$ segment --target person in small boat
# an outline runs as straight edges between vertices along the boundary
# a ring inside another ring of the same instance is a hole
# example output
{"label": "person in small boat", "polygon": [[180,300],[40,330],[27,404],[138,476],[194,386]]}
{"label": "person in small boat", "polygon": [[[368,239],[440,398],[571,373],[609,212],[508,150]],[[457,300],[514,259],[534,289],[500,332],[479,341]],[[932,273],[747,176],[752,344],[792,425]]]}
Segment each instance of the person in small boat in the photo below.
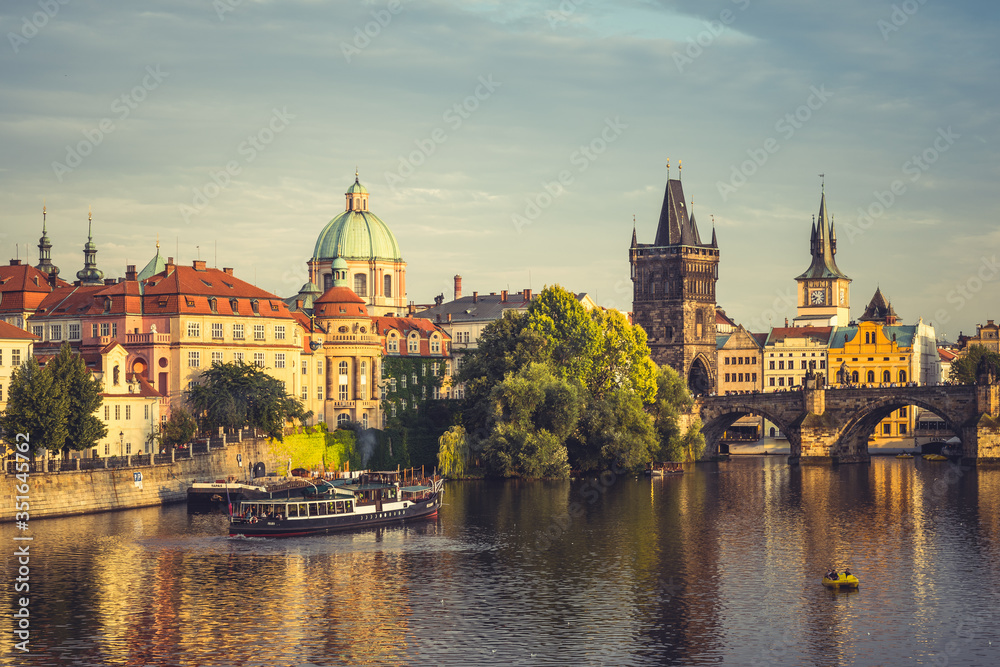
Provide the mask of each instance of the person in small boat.
{"label": "person in small boat", "polygon": [[845,569],[844,574],[845,578],[852,576],[849,569]]}
{"label": "person in small boat", "polygon": [[837,572],[832,568],[825,573],[825,578],[831,580],[835,580],[839,577],[838,576]]}

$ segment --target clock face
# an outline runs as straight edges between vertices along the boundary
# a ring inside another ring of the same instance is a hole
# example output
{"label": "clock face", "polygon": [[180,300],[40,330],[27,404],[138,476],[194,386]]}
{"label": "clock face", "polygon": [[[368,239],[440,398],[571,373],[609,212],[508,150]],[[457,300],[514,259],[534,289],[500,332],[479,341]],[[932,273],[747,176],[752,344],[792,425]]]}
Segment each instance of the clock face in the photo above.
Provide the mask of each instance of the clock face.
{"label": "clock face", "polygon": [[825,298],[825,294],[823,290],[813,290],[810,295],[811,304],[816,305],[823,305]]}

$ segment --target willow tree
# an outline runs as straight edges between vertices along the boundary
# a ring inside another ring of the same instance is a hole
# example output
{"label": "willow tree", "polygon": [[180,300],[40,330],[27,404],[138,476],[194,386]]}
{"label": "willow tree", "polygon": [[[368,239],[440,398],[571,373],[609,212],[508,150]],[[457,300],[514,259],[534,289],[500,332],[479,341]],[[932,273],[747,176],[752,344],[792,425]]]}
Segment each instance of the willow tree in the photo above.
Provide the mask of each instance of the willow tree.
{"label": "willow tree", "polygon": [[438,466],[444,476],[455,478],[461,477],[466,472],[469,456],[469,450],[467,437],[464,427],[455,424],[438,439],[439,447],[437,456],[438,460]]}

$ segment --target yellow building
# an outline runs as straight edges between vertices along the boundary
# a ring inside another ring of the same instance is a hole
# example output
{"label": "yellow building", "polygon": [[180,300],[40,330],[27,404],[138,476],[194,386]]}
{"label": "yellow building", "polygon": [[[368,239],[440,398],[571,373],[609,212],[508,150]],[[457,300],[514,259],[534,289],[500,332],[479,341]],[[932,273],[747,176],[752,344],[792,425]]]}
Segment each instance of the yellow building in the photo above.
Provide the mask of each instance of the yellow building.
{"label": "yellow building", "polygon": [[159,432],[161,406],[165,407],[167,399],[159,394],[142,375],[125,371],[129,353],[120,343],[112,342],[97,354],[85,359],[94,376],[101,382],[103,403],[99,413],[107,428],[106,437],[98,443],[94,451],[99,456],[124,456],[157,452],[154,438]]}

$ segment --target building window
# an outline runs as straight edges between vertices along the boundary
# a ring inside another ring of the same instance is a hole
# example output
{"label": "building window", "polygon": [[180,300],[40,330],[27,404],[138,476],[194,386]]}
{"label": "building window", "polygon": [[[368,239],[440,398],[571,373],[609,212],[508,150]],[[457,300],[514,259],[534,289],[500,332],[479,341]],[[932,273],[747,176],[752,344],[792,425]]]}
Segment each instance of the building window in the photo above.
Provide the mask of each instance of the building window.
{"label": "building window", "polygon": [[419,337],[415,334],[409,338],[408,343],[408,353],[413,354],[419,352]]}
{"label": "building window", "polygon": [[756,373],[752,373],[751,376],[752,377],[751,382],[756,383],[757,379],[757,375]]}
{"label": "building window", "polygon": [[724,376],[724,381],[726,382],[730,382],[730,375],[729,373],[725,373]]}
{"label": "building window", "polygon": [[149,405],[145,403],[144,408],[144,419],[149,419]]}
{"label": "building window", "polygon": [[390,275],[384,275],[383,282],[384,280],[384,297],[392,297],[392,279]]}
{"label": "building window", "polygon": [[126,404],[125,409],[125,419],[130,421],[131,417],[131,406]]}
{"label": "building window", "polygon": [[907,382],[907,372],[904,370],[900,370],[898,375],[899,379],[899,383],[903,384]]}
{"label": "building window", "polygon": [[21,349],[13,349],[11,353],[11,362],[12,366],[20,366],[21,362]]}
{"label": "building window", "polygon": [[801,363],[801,370],[807,370],[807,362],[806,360],[802,360]]}
{"label": "building window", "polygon": [[285,340],[286,336],[286,330],[285,325],[275,325],[274,330],[274,335],[276,340]]}
{"label": "building window", "polygon": [[390,404],[391,409],[392,417],[396,417],[397,411],[397,407],[395,402],[394,402]]}
{"label": "building window", "polygon": [[411,376],[412,386],[416,387],[417,383],[417,376],[414,372]]}
{"label": "building window", "polygon": [[407,376],[403,375],[400,380],[402,389],[406,389],[407,387]]}
{"label": "building window", "polygon": [[323,389],[322,385],[318,385],[320,386],[317,386],[316,396],[317,400],[322,400],[323,398]]}
{"label": "building window", "polygon": [[408,404],[406,399],[401,399],[401,407],[404,412],[407,408]]}
{"label": "building window", "polygon": [[900,408],[898,412],[898,416],[901,418],[906,418],[907,416],[907,407],[902,407],[904,408]]}
{"label": "building window", "polygon": [[187,322],[187,337],[200,337],[200,322]]}
{"label": "building window", "polygon": [[211,358],[212,364],[223,364],[223,352],[219,351],[213,351],[211,354]]}
{"label": "building window", "polygon": [[99,336],[99,326],[96,322],[91,325],[92,337],[94,337],[95,338]]}
{"label": "building window", "polygon": [[398,340],[393,332],[390,336],[388,340],[388,352],[398,352]]}
{"label": "building window", "polygon": [[223,323],[219,322],[213,322],[211,325],[212,334],[212,338],[221,340],[224,336],[223,331]]}
{"label": "building window", "polygon": [[430,345],[431,353],[439,354],[441,350],[440,340],[435,337],[432,337]]}
{"label": "building window", "polygon": [[826,369],[825,360],[820,360],[820,369]]}
{"label": "building window", "polygon": [[275,369],[284,369],[286,366],[286,357],[285,353],[275,353]]}
{"label": "building window", "polygon": [[367,361],[361,361],[360,368],[360,383],[364,385],[367,381]]}
{"label": "building window", "polygon": [[265,326],[262,324],[254,324],[254,340],[259,341],[265,340]]}
{"label": "building window", "polygon": [[68,324],[68,340],[79,340],[81,337],[81,324]]}
{"label": "building window", "polygon": [[244,340],[244,324],[233,324],[233,340]]}
{"label": "building window", "polygon": [[907,433],[907,425],[905,424],[899,424],[898,428],[899,430],[899,435],[906,435]]}
{"label": "building window", "polygon": [[325,362],[323,359],[319,359],[318,361],[317,359],[317,375],[323,375],[324,371],[324,366]]}
{"label": "building window", "polygon": [[[394,393],[397,389],[397,383],[396,378],[390,378],[389,382],[390,386],[390,391]],[[404,377],[404,383],[405,381],[405,375]]]}
{"label": "building window", "polygon": [[188,366],[195,368],[200,367],[200,351],[188,351]]}
{"label": "building window", "polygon": [[883,434],[886,435],[891,435],[891,425],[890,423],[886,423],[884,424],[883,425]]}
{"label": "building window", "polygon": [[57,341],[62,339],[62,325],[50,325],[50,340],[54,340]]}
{"label": "building window", "polygon": [[784,370],[784,361],[779,361],[779,366],[777,367],[781,370]]}
{"label": "building window", "polygon": [[110,327],[109,323],[100,323],[100,334],[102,337],[110,335]]}
{"label": "building window", "polygon": [[115,405],[114,408],[114,417],[117,422],[121,419],[121,409],[120,411],[121,406],[119,405]]}
{"label": "building window", "polygon": [[357,296],[362,297],[367,297],[367,276],[362,273],[357,273],[354,278],[354,291]]}
{"label": "building window", "polygon": [[769,361],[769,370],[775,370],[775,363],[772,359],[772,361]]}
{"label": "building window", "polygon": [[870,369],[867,373],[867,382],[870,383],[874,383],[875,381],[875,372],[871,370]]}
{"label": "building window", "polygon": [[784,377],[780,377],[779,376],[778,381],[779,386],[785,386]]}
{"label": "building window", "polygon": [[362,416],[362,427],[366,429],[368,428],[369,421],[367,413],[363,413]]}
{"label": "building window", "polygon": [[851,374],[851,380],[853,384],[857,384],[859,381],[859,375],[857,371],[853,371]]}
{"label": "building window", "polygon": [[339,400],[344,401],[348,401],[348,384],[343,383],[339,385]]}
{"label": "building window", "polygon": [[240,364],[244,363],[245,357],[245,353],[241,351],[234,351],[233,356],[234,361]]}
{"label": "building window", "polygon": [[126,447],[125,452],[126,455],[130,455],[131,453],[131,443],[126,443]]}
{"label": "building window", "polygon": [[265,356],[263,352],[254,352],[254,364],[258,367],[263,368],[265,364]]}
{"label": "building window", "polygon": [[32,334],[40,338],[40,339],[44,338],[44,327],[41,325],[33,325],[31,331],[32,329]]}
{"label": "building window", "polygon": [[110,421],[110,406],[106,405],[104,407],[104,420],[106,421]]}
{"label": "building window", "polygon": [[308,373],[308,362],[307,360],[303,360],[302,362],[301,360],[301,371],[302,375],[307,375]]}
{"label": "building window", "polygon": [[348,413],[343,413],[337,416],[337,422],[338,426],[347,423],[350,419]]}
{"label": "building window", "polygon": [[303,401],[308,399],[308,393],[307,386],[303,385],[301,389],[301,392],[300,397]]}

